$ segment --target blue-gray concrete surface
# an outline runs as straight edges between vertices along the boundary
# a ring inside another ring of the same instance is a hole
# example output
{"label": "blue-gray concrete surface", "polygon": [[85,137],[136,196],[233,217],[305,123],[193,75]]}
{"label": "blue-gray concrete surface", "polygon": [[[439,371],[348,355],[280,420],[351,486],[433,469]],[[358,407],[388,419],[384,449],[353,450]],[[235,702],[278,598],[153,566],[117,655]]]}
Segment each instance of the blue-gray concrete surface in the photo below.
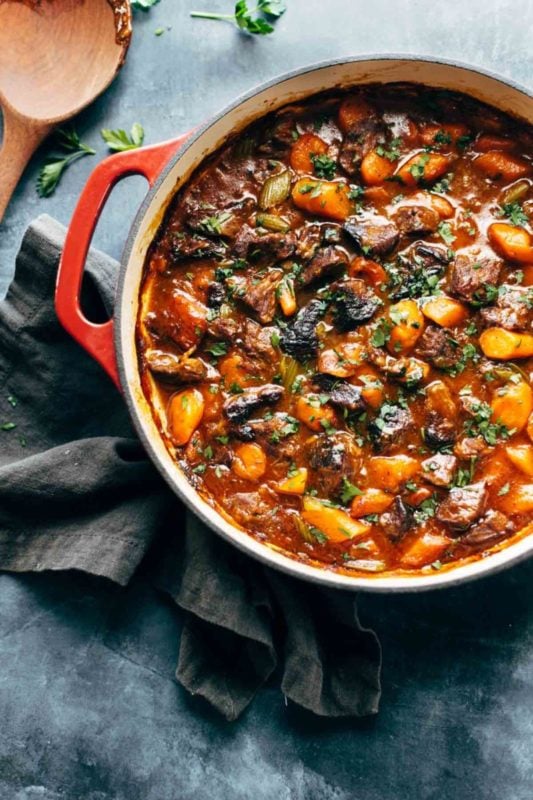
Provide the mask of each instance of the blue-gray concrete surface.
{"label": "blue-gray concrete surface", "polygon": [[[458,589],[421,596],[361,597],[362,620],[378,629],[384,646],[384,691],[380,715],[372,720],[333,722],[316,719],[285,704],[274,682],[263,690],[240,722],[228,725],[197,700],[189,698],[173,679],[180,625],[174,607],[139,579],[127,591],[81,575],[0,576],[0,800],[449,800],[532,800],[533,791],[533,567],[530,562],[496,577]],[[101,127],[129,127],[136,120],[145,126],[148,142],[160,141],[195,125],[243,91],[283,71],[321,59],[361,53],[404,52],[454,58],[492,69],[531,87],[533,8],[532,0],[451,0],[435,4],[422,0],[327,0],[288,0],[289,10],[272,37],[256,40],[245,38],[226,24],[189,20],[188,10],[228,10],[232,0],[162,0],[151,12],[135,14],[135,36],[125,69],[110,90],[77,120],[78,131],[104,155]],[[44,210],[67,224],[78,195],[97,158],[85,158],[69,170],[54,198],[39,200],[33,187],[45,147],[31,164],[0,227],[0,296],[12,276],[16,251],[27,223]],[[97,244],[117,257],[145,183],[136,177],[117,187],[97,232]],[[153,33],[159,26],[172,27],[158,38]]]}

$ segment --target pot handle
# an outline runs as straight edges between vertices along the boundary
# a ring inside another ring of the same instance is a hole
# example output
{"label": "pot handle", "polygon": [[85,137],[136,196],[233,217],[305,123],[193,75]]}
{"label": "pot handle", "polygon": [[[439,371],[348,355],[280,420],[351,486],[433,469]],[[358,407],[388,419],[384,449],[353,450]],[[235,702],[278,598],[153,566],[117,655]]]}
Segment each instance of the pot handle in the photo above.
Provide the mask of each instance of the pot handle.
{"label": "pot handle", "polygon": [[143,175],[151,186],[173,154],[178,150],[190,134],[188,133],[172,141],[115,154],[102,161],[91,174],[83,190],[71,219],[60,260],[56,282],[55,305],[57,316],[63,326],[69,333],[105,370],[120,391],[120,383],[116,360],[112,319],[102,324],[93,323],[85,317],[80,305],[80,295],[86,258],[97,223],[112,188],[124,177],[135,174]]}

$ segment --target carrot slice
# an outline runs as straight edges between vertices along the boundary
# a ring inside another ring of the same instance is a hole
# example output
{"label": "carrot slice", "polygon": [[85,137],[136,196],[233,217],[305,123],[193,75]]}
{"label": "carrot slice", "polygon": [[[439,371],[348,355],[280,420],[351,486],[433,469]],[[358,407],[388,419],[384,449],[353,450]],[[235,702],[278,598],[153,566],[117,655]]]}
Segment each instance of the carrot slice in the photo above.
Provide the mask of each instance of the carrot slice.
{"label": "carrot slice", "polygon": [[176,446],[182,446],[187,443],[201,422],[204,413],[205,401],[199,389],[191,388],[173,395],[169,401],[168,410],[168,416],[169,430],[172,441]]}
{"label": "carrot slice", "polygon": [[530,173],[530,164],[520,157],[505,153],[500,150],[490,150],[476,158],[473,163],[477,169],[485,174],[490,178],[494,180],[502,179],[506,181],[515,180],[524,177]]}
{"label": "carrot slice", "polygon": [[353,203],[349,196],[350,190],[346,183],[331,181],[321,181],[313,179],[299,179],[292,189],[292,199],[297,207],[309,213],[339,221],[343,221],[353,213]]}
{"label": "carrot slice", "polygon": [[303,500],[302,518],[309,524],[319,529],[330,541],[339,542],[361,537],[369,532],[371,525],[354,519],[341,509],[333,507],[318,499],[307,495]]}
{"label": "carrot slice", "polygon": [[373,150],[363,157],[360,169],[363,182],[368,186],[378,186],[393,175],[395,168],[393,163]]}
{"label": "carrot slice", "polygon": [[298,468],[296,472],[282,481],[277,483],[274,488],[279,492],[283,494],[296,495],[303,495],[305,491],[308,477],[308,470],[305,468]]}
{"label": "carrot slice", "polygon": [[240,477],[246,480],[257,481],[265,474],[267,461],[265,453],[261,447],[255,443],[244,443],[235,450],[232,466],[233,471]]}
{"label": "carrot slice", "polygon": [[362,121],[374,115],[374,110],[366,100],[361,97],[353,96],[345,99],[340,105],[338,117],[339,126],[343,133],[347,133],[355,127]]}
{"label": "carrot slice", "polygon": [[405,186],[415,186],[421,184],[433,182],[443,175],[449,169],[451,162],[450,158],[442,154],[421,152],[413,156],[398,169],[396,174]]}
{"label": "carrot slice", "polygon": [[494,398],[491,403],[491,407],[493,411],[493,419],[497,422],[506,426],[507,430],[520,431],[526,427],[529,416],[533,410],[533,392],[530,386],[524,380],[517,383],[508,383],[502,388],[496,391]]}
{"label": "carrot slice", "polygon": [[357,276],[362,274],[367,276],[374,287],[379,287],[388,281],[388,275],[384,268],[378,263],[360,256],[355,258],[351,263],[348,269],[348,273],[350,277]]}
{"label": "carrot slice", "polygon": [[429,300],[423,307],[423,314],[431,320],[442,327],[453,327],[459,325],[468,318],[469,313],[466,307],[458,301],[443,295]]}
{"label": "carrot slice", "polygon": [[362,494],[355,497],[352,502],[350,512],[353,517],[358,518],[368,515],[381,513],[391,506],[394,496],[376,488],[368,488],[362,492]]}
{"label": "carrot slice", "polygon": [[312,156],[317,155],[322,155],[327,153],[328,147],[327,143],[318,136],[311,133],[304,133],[295,141],[291,148],[290,157],[290,165],[296,172],[313,173],[313,163]]}
{"label": "carrot slice", "polygon": [[527,358],[533,357],[533,334],[512,332],[503,328],[493,327],[487,329],[480,334],[479,342],[484,354],[489,358],[504,360]]}
{"label": "carrot slice", "polygon": [[489,226],[487,233],[489,241],[493,249],[500,255],[507,259],[521,263],[533,264],[533,248],[530,234],[523,228],[505,223],[494,223]]}
{"label": "carrot slice", "polygon": [[434,562],[439,558],[450,543],[451,540],[444,536],[426,531],[416,538],[408,548],[404,552],[400,560],[402,566],[414,568],[418,568]]}

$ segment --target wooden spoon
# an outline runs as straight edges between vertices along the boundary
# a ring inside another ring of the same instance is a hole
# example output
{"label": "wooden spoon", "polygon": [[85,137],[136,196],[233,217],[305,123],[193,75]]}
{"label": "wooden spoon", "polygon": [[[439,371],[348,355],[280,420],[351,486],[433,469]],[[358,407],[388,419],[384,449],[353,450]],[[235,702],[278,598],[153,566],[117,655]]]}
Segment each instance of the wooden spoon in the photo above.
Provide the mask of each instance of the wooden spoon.
{"label": "wooden spoon", "polygon": [[0,153],[0,219],[31,155],[55,125],[75,115],[95,98],[110,84],[124,60],[131,36],[131,13],[128,0],[0,0],[0,103],[3,113],[3,143]]}

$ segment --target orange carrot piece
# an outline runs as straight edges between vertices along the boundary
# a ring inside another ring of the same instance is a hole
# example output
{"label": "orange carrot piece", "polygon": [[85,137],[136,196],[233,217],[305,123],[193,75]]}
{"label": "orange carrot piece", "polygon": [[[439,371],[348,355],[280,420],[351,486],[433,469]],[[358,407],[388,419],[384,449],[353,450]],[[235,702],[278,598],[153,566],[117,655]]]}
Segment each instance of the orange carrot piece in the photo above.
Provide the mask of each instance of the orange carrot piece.
{"label": "orange carrot piece", "polygon": [[361,256],[359,256],[352,261],[348,269],[348,273],[351,277],[365,275],[368,277],[373,286],[379,287],[388,281],[388,276],[386,271],[380,264],[376,262]]}
{"label": "orange carrot piece", "polygon": [[368,515],[381,513],[391,506],[394,496],[376,488],[367,488],[362,494],[355,497],[352,502],[350,512],[354,518],[359,518]]}
{"label": "orange carrot piece", "polygon": [[491,404],[494,421],[506,426],[508,430],[519,431],[523,430],[526,426],[530,415],[533,410],[533,392],[529,384],[522,380],[517,383],[508,383],[503,387],[497,390]]}
{"label": "orange carrot piece", "polygon": [[183,446],[188,442],[200,423],[204,413],[205,401],[200,391],[194,388],[190,388],[173,395],[170,399],[167,412],[170,436],[173,443],[177,446]]}
{"label": "orange carrot piece", "polygon": [[450,123],[436,124],[430,123],[423,126],[420,135],[422,144],[429,146],[439,144],[439,134],[444,134],[451,139],[453,144],[459,138],[468,134],[468,130],[467,126],[461,123]]}
{"label": "orange carrot piece", "polygon": [[262,478],[266,470],[267,461],[265,453],[261,447],[255,443],[244,443],[235,450],[232,468],[236,475],[243,479],[253,481],[257,481]]}
{"label": "orange carrot piece", "polygon": [[402,483],[406,482],[420,471],[420,465],[419,461],[409,456],[403,455],[398,455],[394,456],[377,456],[370,458],[367,469],[368,469],[369,482],[381,489],[391,491],[396,491]]}
{"label": "orange carrot piece", "polygon": [[487,233],[489,241],[493,249],[500,255],[506,259],[520,263],[533,264],[533,249],[531,236],[524,228],[506,223],[494,223],[489,226]]}
{"label": "orange carrot piece", "polygon": [[298,172],[312,173],[314,168],[312,156],[327,154],[328,147],[327,143],[318,136],[311,133],[304,133],[298,137],[292,146],[289,159],[291,168]]}
{"label": "orange carrot piece", "polygon": [[362,121],[374,115],[374,110],[366,100],[359,96],[353,96],[345,99],[341,104],[339,109],[338,118],[339,127],[345,134],[355,127]]}
{"label": "orange carrot piece", "polygon": [[360,169],[362,180],[368,186],[378,186],[393,175],[395,168],[393,163],[385,157],[381,156],[373,149],[363,157]]}
{"label": "orange carrot piece", "polygon": [[469,313],[466,307],[460,302],[444,295],[431,298],[423,307],[423,314],[432,321],[442,327],[453,327],[459,325],[468,318]]}
{"label": "orange carrot piece", "polygon": [[506,153],[500,150],[490,150],[476,158],[473,162],[476,168],[490,178],[494,180],[502,179],[506,181],[516,180],[530,174],[531,169],[529,163],[520,157]]}
{"label": "orange carrot piece", "polygon": [[275,490],[283,494],[296,495],[303,495],[305,491],[308,477],[308,470],[305,468],[298,468],[294,474],[279,482],[274,486]]}
{"label": "orange carrot piece", "polygon": [[400,355],[413,348],[424,330],[424,317],[415,300],[406,299],[402,300],[390,307],[389,312],[393,325],[387,347],[390,353],[394,355]]}
{"label": "orange carrot piece", "polygon": [[440,557],[452,540],[442,535],[426,531],[417,537],[407,548],[404,552],[400,560],[401,566],[412,568],[418,568],[434,562]]}
{"label": "orange carrot piece", "polygon": [[350,191],[348,185],[342,182],[317,180],[304,178],[297,181],[292,189],[292,199],[297,207],[309,213],[339,221],[343,221],[354,212],[353,203],[349,196]]}
{"label": "orange carrot piece", "polygon": [[336,425],[337,419],[335,412],[330,406],[321,403],[319,395],[314,394],[299,397],[296,406],[295,416],[311,430],[315,432],[320,432],[332,425]]}
{"label": "orange carrot piece", "polygon": [[414,186],[435,181],[445,173],[449,169],[451,162],[450,158],[439,153],[429,153],[424,152],[414,155],[397,170],[396,174],[405,186]]}
{"label": "orange carrot piece", "polygon": [[480,336],[479,341],[484,354],[489,358],[501,360],[505,360],[527,358],[533,357],[533,334],[512,332],[503,328],[494,327],[484,330]]}
{"label": "orange carrot piece", "polygon": [[371,528],[369,524],[353,519],[346,511],[327,505],[322,501],[312,496],[305,496],[303,500],[303,510],[301,515],[305,522],[319,529],[331,542],[342,542],[352,539],[358,538],[367,534]]}

